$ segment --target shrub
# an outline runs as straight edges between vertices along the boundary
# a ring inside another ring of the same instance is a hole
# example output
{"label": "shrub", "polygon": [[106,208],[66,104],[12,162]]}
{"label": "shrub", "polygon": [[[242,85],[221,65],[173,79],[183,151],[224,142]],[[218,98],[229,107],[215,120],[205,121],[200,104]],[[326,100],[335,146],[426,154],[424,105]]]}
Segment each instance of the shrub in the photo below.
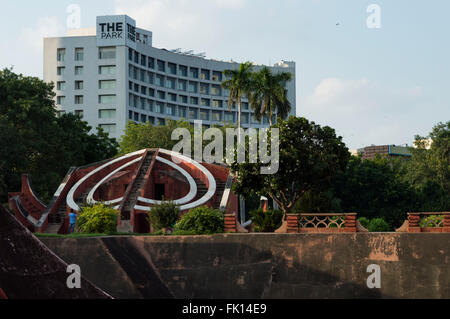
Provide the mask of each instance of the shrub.
{"label": "shrub", "polygon": [[384,219],[380,218],[375,218],[370,221],[369,228],[368,228],[370,232],[387,232],[391,230],[390,226]]}
{"label": "shrub", "polygon": [[218,210],[212,209],[206,206],[201,206],[203,207],[198,207],[192,210],[183,216],[180,221],[176,224],[175,228],[175,232],[178,233],[182,231],[190,232],[190,234],[209,234],[220,233],[224,231],[224,218],[222,212]]}
{"label": "shrub", "polygon": [[422,228],[431,227],[439,227],[436,225],[443,225],[444,217],[444,215],[432,215],[424,218],[419,222],[419,226]]}
{"label": "shrub", "polygon": [[151,225],[157,230],[164,228],[171,228],[174,226],[178,219],[180,211],[178,206],[177,206],[172,202],[163,202],[161,205],[153,207],[148,214],[148,220]]}
{"label": "shrub", "polygon": [[358,220],[363,227],[367,229],[369,229],[370,224],[370,220],[369,219],[365,217],[362,217],[358,219]]}
{"label": "shrub", "polygon": [[261,208],[250,212],[250,216],[257,232],[273,232],[281,226],[283,216],[283,212],[278,210],[268,210],[264,212]]}
{"label": "shrub", "polygon": [[116,232],[117,225],[118,211],[106,206],[103,204],[99,204],[93,206],[83,207],[77,221],[77,227],[79,232],[91,234],[96,233],[112,233]]}

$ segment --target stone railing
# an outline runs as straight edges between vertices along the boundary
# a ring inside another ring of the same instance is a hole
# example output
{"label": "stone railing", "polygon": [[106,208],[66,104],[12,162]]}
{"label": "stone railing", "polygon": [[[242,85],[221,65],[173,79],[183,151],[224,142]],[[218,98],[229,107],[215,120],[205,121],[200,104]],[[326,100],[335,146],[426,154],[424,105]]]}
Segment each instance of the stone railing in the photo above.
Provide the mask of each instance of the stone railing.
{"label": "stone railing", "polygon": [[356,213],[321,213],[313,214],[308,213],[306,214],[287,214],[287,233],[353,233],[357,232],[357,228]]}
{"label": "stone railing", "polygon": [[407,232],[411,233],[430,232],[436,233],[445,232],[450,232],[450,212],[432,212],[428,213],[423,212],[419,213],[408,213],[408,218],[405,222],[403,226],[396,231],[399,232]]}

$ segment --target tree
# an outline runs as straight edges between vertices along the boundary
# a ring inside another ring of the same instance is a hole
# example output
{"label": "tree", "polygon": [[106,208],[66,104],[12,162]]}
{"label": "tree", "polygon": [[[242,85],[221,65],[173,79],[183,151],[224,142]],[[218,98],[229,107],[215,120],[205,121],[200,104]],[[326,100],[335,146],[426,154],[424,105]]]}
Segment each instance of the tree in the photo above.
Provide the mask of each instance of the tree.
{"label": "tree", "polygon": [[116,154],[117,143],[100,130],[97,134],[90,134],[91,128],[78,117],[72,114],[62,115],[59,119],[56,115],[54,103],[53,83],[48,84],[35,77],[28,77],[16,74],[9,69],[0,70],[0,198],[2,202],[7,201],[7,191],[16,191],[20,189],[20,178],[22,174],[31,174],[35,188],[43,200],[49,200],[70,167],[83,165],[109,158]]}
{"label": "tree", "polygon": [[287,91],[284,87],[287,82],[292,80],[292,73],[283,72],[275,74],[272,74],[271,70],[267,67],[263,67],[261,70],[253,75],[254,79],[254,83],[250,97],[250,107],[254,110],[256,119],[260,121],[263,116],[267,116],[271,127],[273,123],[273,115],[275,112],[283,119],[285,119],[291,110],[291,105],[287,97]]}
{"label": "tree", "polygon": [[[250,97],[253,85],[252,75],[252,71],[253,65],[251,62],[246,62],[242,64],[241,63],[239,69],[235,70],[225,70],[224,74],[228,79],[222,83],[222,87],[229,90],[229,94],[228,105],[231,111],[233,105],[236,103],[238,108],[238,129],[242,128],[241,127],[241,109],[242,99],[244,95]],[[241,133],[239,129],[238,138],[238,143],[241,143]]]}
{"label": "tree", "polygon": [[291,117],[287,120],[282,120],[273,127],[279,129],[280,148],[279,157],[279,169],[276,174],[268,175],[260,174],[261,163],[254,164],[248,163],[240,164],[236,163],[232,165],[233,171],[237,173],[238,179],[234,186],[234,191],[247,196],[253,193],[263,196],[270,196],[284,213],[288,213],[305,193],[324,181],[330,179],[337,171],[345,169],[350,155],[348,149],[342,141],[342,137],[337,137],[334,130],[328,126],[322,127],[304,118]]}

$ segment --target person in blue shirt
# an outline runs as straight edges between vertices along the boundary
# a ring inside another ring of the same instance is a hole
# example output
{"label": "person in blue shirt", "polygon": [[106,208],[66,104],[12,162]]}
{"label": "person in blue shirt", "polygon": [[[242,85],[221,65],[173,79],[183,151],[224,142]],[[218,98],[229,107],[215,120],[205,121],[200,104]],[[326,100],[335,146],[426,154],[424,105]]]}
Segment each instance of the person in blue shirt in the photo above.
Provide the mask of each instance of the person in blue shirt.
{"label": "person in blue shirt", "polygon": [[77,215],[73,210],[71,210],[69,215],[70,219],[70,221],[68,233],[69,234],[75,231],[75,227],[76,223]]}

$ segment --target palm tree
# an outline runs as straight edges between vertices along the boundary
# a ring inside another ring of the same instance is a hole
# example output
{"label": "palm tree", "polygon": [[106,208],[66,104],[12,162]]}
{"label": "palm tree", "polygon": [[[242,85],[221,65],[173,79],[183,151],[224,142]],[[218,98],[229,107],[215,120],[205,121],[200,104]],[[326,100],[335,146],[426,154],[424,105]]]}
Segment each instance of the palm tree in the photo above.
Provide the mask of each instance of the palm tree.
{"label": "palm tree", "polygon": [[241,134],[240,130],[241,126],[241,109],[242,99],[244,95],[250,98],[253,84],[252,77],[253,79],[252,73],[253,65],[250,61],[240,64],[239,69],[231,70],[225,70],[224,74],[227,80],[222,83],[222,87],[229,90],[229,94],[228,105],[231,111],[233,104],[237,103],[238,109],[238,143],[241,143]]}
{"label": "palm tree", "polygon": [[291,81],[293,77],[291,73],[285,72],[274,74],[271,71],[268,67],[264,67],[258,72],[254,73],[253,88],[249,100],[251,108],[254,110],[256,119],[261,122],[263,116],[268,116],[270,125],[271,127],[273,124],[273,115],[275,112],[282,118],[286,118],[291,110],[291,105],[287,97],[287,91],[284,87],[286,82]]}

